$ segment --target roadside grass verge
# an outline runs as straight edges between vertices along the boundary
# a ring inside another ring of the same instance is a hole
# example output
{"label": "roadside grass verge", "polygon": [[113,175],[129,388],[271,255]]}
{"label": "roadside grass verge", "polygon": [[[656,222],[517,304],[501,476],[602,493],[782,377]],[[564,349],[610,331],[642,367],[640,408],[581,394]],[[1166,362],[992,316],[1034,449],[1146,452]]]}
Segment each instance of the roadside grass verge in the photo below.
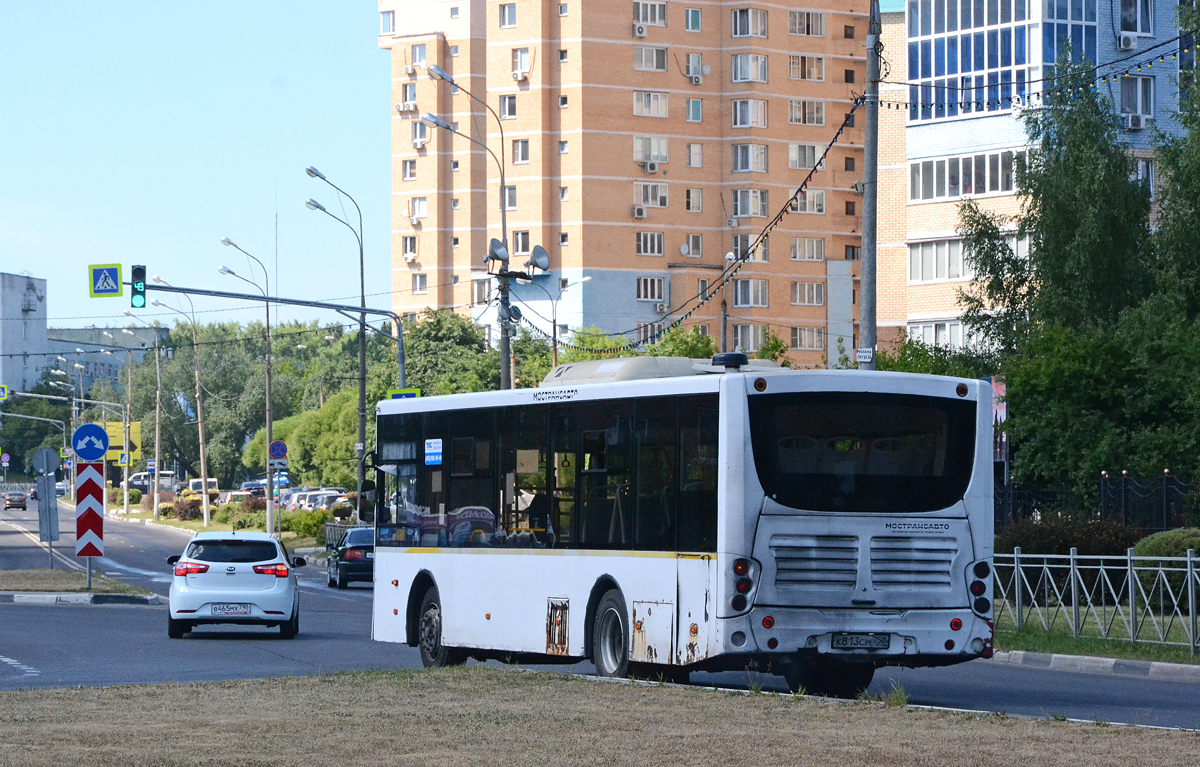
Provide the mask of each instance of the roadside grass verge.
{"label": "roadside grass verge", "polygon": [[1193,764],[1200,738],[1190,733],[919,710],[871,703],[839,703],[788,696],[729,694],[704,689],[598,683],[559,675],[476,666],[432,671],[391,671],[192,684],[0,692],[0,763],[17,767],[81,764],[118,767],[134,764],[307,765],[331,761],[340,765],[494,765],[575,767],[585,765],[899,765],[960,767],[965,762],[999,765]]}
{"label": "roadside grass verge", "polygon": [[1048,631],[1042,628],[1040,623],[1026,625],[1018,630],[1011,626],[997,629],[994,642],[996,649],[1006,651],[1019,650],[1050,654],[1059,654],[1192,664],[1200,664],[1200,656],[1192,656],[1187,645],[1169,645],[1085,636],[1075,640],[1066,624],[1060,620]]}
{"label": "roadside grass verge", "polygon": [[[229,531],[233,529],[231,523],[224,523],[210,522],[209,526],[205,527],[202,520],[193,520],[181,521],[172,517],[161,517],[155,523],[193,532],[206,531]],[[324,539],[318,543],[317,539],[310,537],[300,537],[295,532],[285,531],[281,535],[281,539],[289,549],[304,548],[324,546]],[[142,511],[121,516],[126,519],[148,520],[153,521],[153,511]],[[262,532],[264,528],[260,527],[253,527],[247,529]]]}
{"label": "roadside grass verge", "polygon": [[31,569],[29,570],[0,570],[0,591],[25,592],[49,592],[64,593],[81,592],[132,595],[148,595],[153,592],[93,572],[92,589],[86,589],[86,573],[78,570],[54,569]]}

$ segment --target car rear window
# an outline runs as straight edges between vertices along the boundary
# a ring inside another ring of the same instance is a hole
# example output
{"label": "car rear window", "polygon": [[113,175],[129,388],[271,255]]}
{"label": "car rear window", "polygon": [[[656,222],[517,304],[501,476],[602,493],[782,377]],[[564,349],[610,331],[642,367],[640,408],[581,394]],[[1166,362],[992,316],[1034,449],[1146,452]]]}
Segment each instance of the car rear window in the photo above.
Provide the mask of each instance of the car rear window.
{"label": "car rear window", "polygon": [[353,530],[348,533],[347,544],[351,546],[373,545],[374,541],[374,530],[367,528],[359,530]]}
{"label": "car rear window", "polygon": [[203,540],[190,543],[185,558],[197,561],[223,563],[244,563],[268,561],[275,559],[279,556],[276,544],[269,541],[237,540]]}

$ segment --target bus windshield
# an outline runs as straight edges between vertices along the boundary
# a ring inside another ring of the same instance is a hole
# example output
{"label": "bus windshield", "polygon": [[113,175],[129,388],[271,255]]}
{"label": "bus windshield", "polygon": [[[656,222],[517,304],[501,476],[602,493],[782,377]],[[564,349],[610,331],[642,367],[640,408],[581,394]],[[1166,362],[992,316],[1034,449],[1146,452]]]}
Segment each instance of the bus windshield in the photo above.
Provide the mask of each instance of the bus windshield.
{"label": "bus windshield", "polygon": [[749,399],[751,440],[758,477],[767,496],[783,506],[799,510],[838,512],[913,513],[946,509],[963,497],[971,478],[974,460],[976,402],[915,395],[837,392],[757,394]]}

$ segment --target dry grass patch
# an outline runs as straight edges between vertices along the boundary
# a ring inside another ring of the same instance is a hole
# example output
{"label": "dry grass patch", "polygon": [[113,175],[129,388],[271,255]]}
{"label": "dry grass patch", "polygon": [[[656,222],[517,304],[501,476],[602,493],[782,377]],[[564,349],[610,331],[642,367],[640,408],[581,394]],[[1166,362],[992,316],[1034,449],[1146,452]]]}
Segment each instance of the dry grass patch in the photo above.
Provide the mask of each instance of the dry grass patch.
{"label": "dry grass patch", "polygon": [[915,710],[872,703],[845,704],[785,696],[728,694],[706,690],[596,683],[554,674],[472,667],[434,671],[394,671],[217,683],[0,692],[0,764],[22,767],[41,765],[306,765],[330,762],[342,765],[642,765],[899,765],[960,767],[964,764],[1059,765],[1194,764],[1200,741],[1196,734]]}
{"label": "dry grass patch", "polygon": [[[89,591],[86,587],[86,572],[77,570],[55,569],[31,569],[27,570],[0,570],[0,592],[53,592],[64,593]],[[153,592],[93,572],[91,593],[138,595],[147,595]]]}

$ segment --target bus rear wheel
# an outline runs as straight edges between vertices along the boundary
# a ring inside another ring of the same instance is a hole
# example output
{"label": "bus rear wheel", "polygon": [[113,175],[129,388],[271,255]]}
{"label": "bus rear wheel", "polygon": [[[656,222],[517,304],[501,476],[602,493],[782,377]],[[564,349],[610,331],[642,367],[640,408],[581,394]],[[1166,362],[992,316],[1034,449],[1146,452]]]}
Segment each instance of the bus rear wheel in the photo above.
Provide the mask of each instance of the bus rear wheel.
{"label": "bus rear wheel", "polygon": [[606,677],[626,677],[629,673],[629,633],[625,603],[620,591],[616,589],[612,589],[605,593],[598,604],[593,626],[593,663],[599,675]]}
{"label": "bus rear wheel", "polygon": [[872,663],[853,663],[827,657],[799,659],[784,671],[784,675],[790,690],[794,693],[801,692],[811,695],[848,699],[856,698],[867,690],[873,677],[875,669]]}
{"label": "bus rear wheel", "polygon": [[443,615],[437,588],[430,588],[426,592],[421,605],[418,627],[418,643],[423,666],[427,668],[461,665],[466,659],[466,654],[460,650],[442,645],[442,631]]}

